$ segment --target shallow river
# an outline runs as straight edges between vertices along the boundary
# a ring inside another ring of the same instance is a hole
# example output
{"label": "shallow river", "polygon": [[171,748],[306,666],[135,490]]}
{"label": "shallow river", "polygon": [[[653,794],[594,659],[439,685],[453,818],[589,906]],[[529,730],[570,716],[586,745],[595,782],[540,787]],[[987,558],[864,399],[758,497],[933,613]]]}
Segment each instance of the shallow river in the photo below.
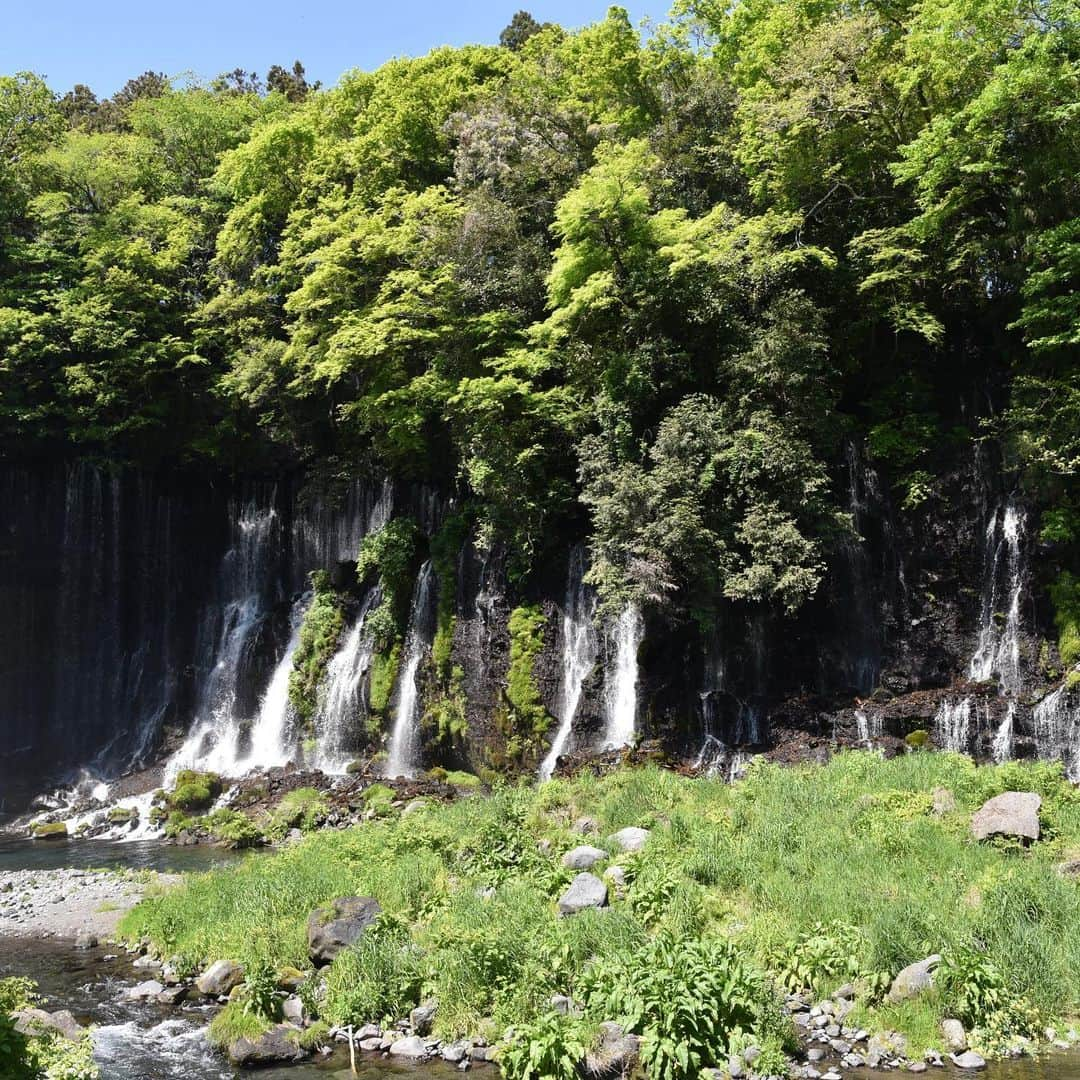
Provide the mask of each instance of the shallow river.
{"label": "shallow river", "polygon": [[[133,970],[126,959],[104,960],[105,948],[78,953],[71,942],[60,939],[38,940],[0,936],[0,976],[29,975],[36,980],[50,1010],[69,1009],[82,1023],[95,1025],[96,1057],[101,1066],[103,1080],[233,1080],[241,1075],[259,1080],[349,1080],[348,1053],[342,1048],[323,1061],[244,1074],[230,1067],[207,1045],[205,1030],[213,1010],[191,1003],[178,1010],[152,1004],[120,1002],[121,990],[145,976]],[[14,841],[0,841],[0,870],[60,868],[125,867],[173,872],[205,870],[237,856],[205,846],[175,847],[152,841],[120,843],[86,841],[67,843]],[[1080,1053],[1061,1053],[1037,1062],[1025,1060],[996,1064],[979,1074],[932,1070],[925,1076],[978,1077],[988,1080],[1079,1080]],[[451,1080],[457,1069],[440,1062],[420,1066],[392,1063],[382,1058],[359,1061],[359,1075],[366,1080]],[[887,1074],[862,1071],[844,1073],[848,1078],[879,1080]],[[487,1067],[477,1070],[478,1077],[497,1080],[497,1070]]]}

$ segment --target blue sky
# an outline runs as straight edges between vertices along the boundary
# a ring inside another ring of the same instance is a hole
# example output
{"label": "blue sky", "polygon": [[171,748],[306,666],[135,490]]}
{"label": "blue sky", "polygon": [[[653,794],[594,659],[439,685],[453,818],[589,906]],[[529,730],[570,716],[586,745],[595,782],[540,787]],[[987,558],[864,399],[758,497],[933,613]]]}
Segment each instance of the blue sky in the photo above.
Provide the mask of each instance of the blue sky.
{"label": "blue sky", "polygon": [[[239,67],[264,75],[270,64],[302,61],[311,77],[330,84],[352,67],[371,69],[393,56],[421,54],[438,45],[495,41],[518,7],[526,8],[538,19],[575,27],[602,17],[610,0],[482,0],[447,3],[436,0],[291,0],[78,0],[0,0],[0,74],[29,70],[42,74],[56,91],[68,90],[76,81],[88,84],[99,96],[109,96],[130,77],[151,68],[175,76],[190,72],[205,78]],[[635,24],[646,16],[658,21],[665,16],[671,0],[624,2]]]}

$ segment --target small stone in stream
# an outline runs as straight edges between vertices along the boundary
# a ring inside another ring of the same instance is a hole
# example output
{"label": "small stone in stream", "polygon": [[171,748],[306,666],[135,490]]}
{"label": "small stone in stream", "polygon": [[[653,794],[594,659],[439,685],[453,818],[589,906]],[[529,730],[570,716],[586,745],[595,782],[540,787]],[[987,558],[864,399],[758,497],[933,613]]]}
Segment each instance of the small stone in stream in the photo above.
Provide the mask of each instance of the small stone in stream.
{"label": "small stone in stream", "polygon": [[308,1052],[301,1049],[295,1040],[296,1028],[280,1023],[255,1039],[239,1038],[228,1047],[228,1056],[231,1063],[241,1067],[256,1067],[296,1061],[308,1056]]}
{"label": "small stone in stream", "polygon": [[471,1063],[469,1059],[466,1059],[459,1062],[456,1066],[458,1070],[463,1072],[469,1070],[471,1066]]}
{"label": "small stone in stream", "polygon": [[629,852],[635,852],[641,850],[645,845],[649,836],[649,830],[633,826],[629,826],[617,832],[610,838],[613,844],[622,851]]}
{"label": "small stone in stream", "polygon": [[134,1001],[158,997],[165,989],[163,984],[155,980],[148,980],[126,990],[122,996],[126,1000]]}
{"label": "small stone in stream", "polygon": [[959,1054],[950,1054],[950,1058],[954,1064],[959,1068],[973,1070],[980,1070],[985,1068],[986,1064],[985,1060],[975,1052],[969,1050]]}
{"label": "small stone in stream", "polygon": [[382,1045],[383,1041],[381,1037],[372,1037],[359,1040],[357,1044],[362,1051],[369,1052],[375,1052],[383,1049]]}
{"label": "small stone in stream", "polygon": [[823,1060],[825,1056],[825,1051],[819,1048],[811,1048],[806,1055],[808,1061],[813,1063]]}
{"label": "small stone in stream", "polygon": [[163,1004],[170,1006],[175,1006],[182,1002],[188,995],[189,989],[186,985],[177,985],[164,989],[158,996],[156,1000]]}
{"label": "small stone in stream", "polygon": [[928,1065],[923,1061],[916,1061],[908,1063],[907,1067],[907,1071],[914,1073],[921,1073],[927,1071]]}
{"label": "small stone in stream", "polygon": [[316,967],[331,963],[338,953],[356,942],[382,911],[381,906],[376,898],[355,896],[335,899],[325,906],[317,909],[310,914],[307,925],[309,956]]}
{"label": "small stone in stream", "polygon": [[383,1032],[379,1025],[373,1024],[367,1024],[362,1027],[355,1033],[355,1037],[364,1039],[371,1038],[382,1038]]}
{"label": "small stone in stream", "polygon": [[822,1080],[841,1080],[841,1074],[832,1069],[831,1069],[822,1075]]}
{"label": "small stone in stream", "polygon": [[437,1002],[430,1000],[422,1003],[410,1012],[409,1025],[416,1035],[425,1036],[429,1034],[432,1028],[437,1011]]}
{"label": "small stone in stream", "polygon": [[87,931],[79,934],[76,938],[74,947],[78,950],[88,950],[96,948],[99,943],[97,937]]}
{"label": "small stone in stream", "polygon": [[941,1028],[944,1045],[947,1051],[959,1053],[967,1049],[967,1039],[963,1024],[958,1019],[948,1018],[941,1021]]}
{"label": "small stone in stream", "polygon": [[132,966],[135,969],[159,969],[163,966],[156,958],[149,956],[142,956],[135,960]]}
{"label": "small stone in stream", "polygon": [[562,865],[570,869],[581,870],[590,870],[596,863],[606,860],[608,857],[606,852],[596,847],[588,845],[583,845],[574,848],[564,854],[562,858]]}
{"label": "small stone in stream", "polygon": [[830,1039],[835,1039],[839,1037],[840,1033],[840,1026],[834,1023],[826,1025],[825,1032],[826,1036]]}
{"label": "small stone in stream", "polygon": [[558,910],[560,915],[565,916],[576,914],[586,909],[606,907],[608,900],[608,890],[602,881],[591,873],[584,872],[577,875],[571,884],[558,901]]}
{"label": "small stone in stream", "polygon": [[986,801],[973,816],[971,822],[971,832],[976,839],[983,840],[993,835],[1000,835],[1035,841],[1040,837],[1039,813],[1041,798],[1037,793],[1009,791],[998,795]]}
{"label": "small stone in stream", "polygon": [[888,1000],[895,1004],[909,999],[933,987],[933,971],[941,962],[940,955],[934,954],[902,969],[894,979],[888,993]]}
{"label": "small stone in stream", "polygon": [[830,1046],[837,1054],[844,1055],[850,1052],[851,1048],[850,1044],[838,1038],[833,1038],[830,1042]]}
{"label": "small stone in stream", "polygon": [[445,1045],[442,1049],[441,1054],[442,1059],[450,1063],[456,1064],[465,1060],[468,1049],[468,1044],[463,1042],[456,1042],[454,1043]]}
{"label": "small stone in stream", "polygon": [[201,994],[213,997],[227,995],[244,981],[244,967],[234,961],[222,959],[215,962],[197,978],[195,984]]}
{"label": "small stone in stream", "polygon": [[391,1044],[389,1051],[392,1056],[414,1059],[420,1059],[428,1056],[428,1049],[421,1038],[415,1035],[400,1039]]}

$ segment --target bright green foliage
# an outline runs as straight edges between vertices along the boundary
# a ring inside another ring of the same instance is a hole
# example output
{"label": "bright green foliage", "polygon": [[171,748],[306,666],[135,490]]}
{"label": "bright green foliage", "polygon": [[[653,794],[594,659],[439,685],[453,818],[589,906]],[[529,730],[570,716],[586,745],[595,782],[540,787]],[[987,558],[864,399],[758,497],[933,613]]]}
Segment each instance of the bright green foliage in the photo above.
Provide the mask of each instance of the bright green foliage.
{"label": "bright green foliage", "polygon": [[332,588],[329,576],[325,571],[315,571],[311,577],[313,598],[304,616],[289,678],[289,698],[298,715],[306,720],[310,720],[317,706],[318,692],[330,660],[335,652],[344,624],[344,615],[339,597]]}
{"label": "bright green foliage", "polygon": [[553,1012],[548,1012],[515,1030],[513,1040],[500,1052],[499,1065],[502,1074],[509,1080],[572,1080],[580,1075],[580,1064],[588,1048],[583,1024],[574,1018]]}
{"label": "bright green foliage", "polygon": [[1051,587],[1050,592],[1052,602],[1054,606],[1054,615],[1059,634],[1058,647],[1061,660],[1066,669],[1071,668],[1080,662],[1080,578],[1068,572],[1063,572]]}
{"label": "bright green foliage", "polygon": [[313,830],[323,823],[327,815],[329,808],[325,795],[317,789],[308,787],[295,789],[286,793],[272,813],[268,828],[270,835],[280,838],[295,827],[305,832]]}
{"label": "bright green foliage", "polygon": [[24,1035],[16,1030],[12,1013],[25,1008],[40,1007],[42,1003],[33,980],[21,977],[10,977],[0,980],[0,1074],[7,1080],[98,1080],[100,1072],[93,1058],[93,1044],[89,1032],[72,1041],[47,1027]]}
{"label": "bright green foliage", "polygon": [[452,746],[464,739],[468,732],[467,705],[464,690],[464,670],[456,664],[451,672],[448,686],[428,701],[423,718],[424,725],[431,730],[433,738],[445,746]]}
{"label": "bright green foliage", "polygon": [[280,999],[277,988],[278,979],[274,966],[266,959],[260,959],[247,966],[243,985],[242,1000],[244,1013],[272,1022],[280,1018]]}
{"label": "bright green foliage", "polygon": [[387,652],[377,653],[372,658],[369,680],[369,706],[371,713],[377,716],[385,715],[388,708],[399,668],[402,645],[400,641],[395,641]]}
{"label": "bright green foliage", "polygon": [[369,613],[365,624],[379,653],[388,653],[405,630],[415,566],[415,551],[417,540],[417,529],[414,522],[406,518],[394,518],[378,531],[365,537],[361,544],[357,560],[357,575],[361,584],[375,579],[381,592],[380,604]]}
{"label": "bright green foliage", "polygon": [[506,684],[507,715],[505,724],[508,736],[505,752],[511,760],[534,757],[540,748],[540,740],[550,724],[550,717],[542,702],[535,676],[535,664],[543,648],[547,618],[539,607],[522,606],[515,609],[509,617],[510,653]]}
{"label": "bright green foliage", "polygon": [[206,810],[221,793],[222,789],[221,779],[216,773],[201,773],[194,770],[181,770],[177,775],[174,789],[166,794],[167,809],[186,813]]}
{"label": "bright green foliage", "polygon": [[263,841],[263,835],[259,828],[244,813],[222,806],[199,820],[198,824],[206,828],[214,840],[234,848],[244,848],[254,846]]}
{"label": "bright green foliage", "polygon": [[270,1028],[271,1021],[256,1011],[247,1009],[245,1001],[239,1000],[230,1001],[213,1019],[208,1029],[208,1038],[211,1045],[221,1049],[225,1049],[240,1038],[256,1039]]}

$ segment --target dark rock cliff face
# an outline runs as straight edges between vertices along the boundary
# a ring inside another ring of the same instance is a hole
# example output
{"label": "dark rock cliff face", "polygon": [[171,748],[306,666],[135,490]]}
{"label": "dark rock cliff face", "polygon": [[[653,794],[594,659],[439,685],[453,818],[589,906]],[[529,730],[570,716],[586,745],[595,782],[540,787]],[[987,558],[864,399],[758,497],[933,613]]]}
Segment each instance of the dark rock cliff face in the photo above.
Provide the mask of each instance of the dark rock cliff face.
{"label": "dark rock cliff face", "polygon": [[[298,481],[237,485],[202,477],[103,472],[87,465],[0,469],[0,738],[0,783],[7,799],[85,767],[106,776],[160,756],[164,733],[224,722],[250,725],[276,668],[289,663],[286,645],[312,569],[327,568],[345,591],[355,586],[354,560],[363,535],[392,513],[409,515],[430,538],[443,518],[447,502],[426,489],[357,482],[333,498],[302,497]],[[900,515],[883,481],[852,447],[837,485],[846,485],[856,535],[839,543],[818,596],[795,618],[743,605],[727,605],[707,627],[666,612],[645,612],[636,658],[635,730],[683,759],[704,766],[728,761],[742,749],[802,754],[835,741],[898,740],[915,729],[929,730],[937,743],[995,756],[1030,754],[1047,738],[1049,707],[1034,715],[1056,665],[1033,509],[1016,500],[983,461],[950,478],[940,498]],[[466,542],[456,565],[452,664],[461,670],[468,733],[453,746],[427,743],[421,764],[481,766],[498,760],[510,648],[509,614],[520,603],[540,604],[548,620],[534,677],[556,734],[570,710],[566,753],[602,747],[617,707],[616,668],[629,662],[612,626],[591,621],[596,600],[581,579],[586,565],[580,548],[545,569],[524,597],[508,582],[506,551],[481,552]],[[1053,738],[1067,740],[1065,699],[1056,699]],[[335,720],[357,728],[356,747],[371,742],[358,712]],[[419,672],[421,698],[436,685],[432,671]],[[355,596],[347,602],[348,623],[358,609]],[[344,696],[358,710],[364,692]]]}

